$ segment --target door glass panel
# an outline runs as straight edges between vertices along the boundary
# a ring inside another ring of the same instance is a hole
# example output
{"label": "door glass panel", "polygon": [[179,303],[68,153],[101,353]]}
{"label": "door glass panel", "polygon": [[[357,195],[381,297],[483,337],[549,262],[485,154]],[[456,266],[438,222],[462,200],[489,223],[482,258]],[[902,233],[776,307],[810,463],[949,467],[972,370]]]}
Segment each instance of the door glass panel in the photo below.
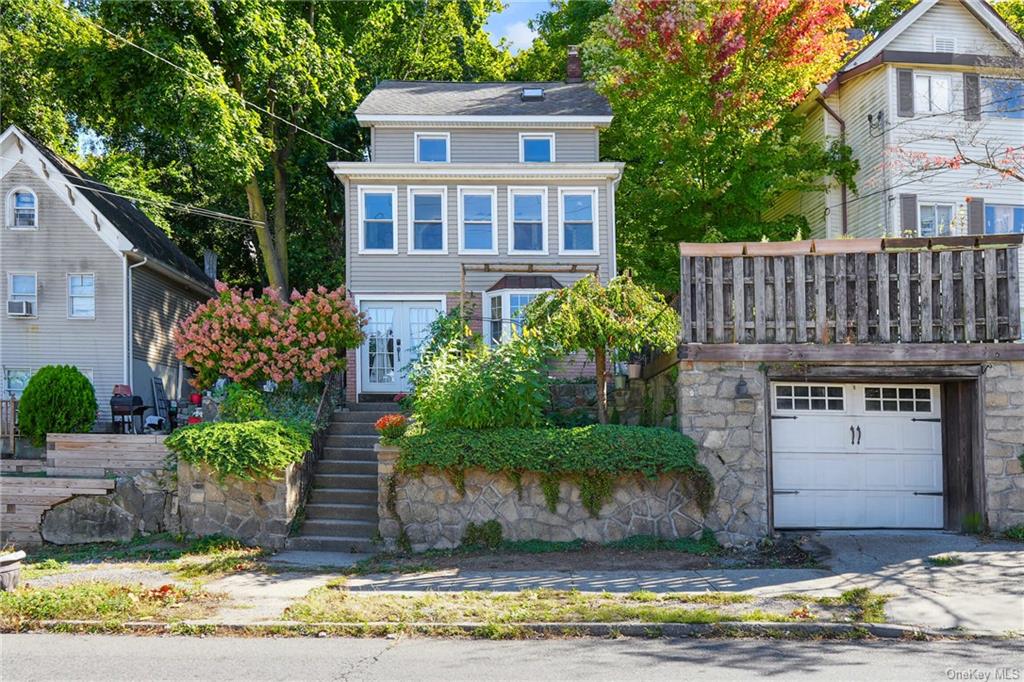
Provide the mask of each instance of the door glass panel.
{"label": "door glass panel", "polygon": [[432,325],[440,313],[436,307],[414,307],[409,310],[409,321],[410,349],[408,361],[411,365],[419,356],[421,347],[429,338]]}
{"label": "door glass panel", "polygon": [[395,310],[391,307],[371,307],[366,310],[369,320],[366,328],[367,340],[367,359],[368,379],[370,383],[384,384],[393,383],[396,379],[395,371],[396,357]]}

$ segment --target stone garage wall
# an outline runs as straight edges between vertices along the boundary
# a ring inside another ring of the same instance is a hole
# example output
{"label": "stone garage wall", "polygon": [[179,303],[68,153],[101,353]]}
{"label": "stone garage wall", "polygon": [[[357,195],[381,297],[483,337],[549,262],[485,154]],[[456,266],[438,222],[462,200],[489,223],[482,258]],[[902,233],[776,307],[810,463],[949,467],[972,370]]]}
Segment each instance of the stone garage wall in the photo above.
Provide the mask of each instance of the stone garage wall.
{"label": "stone garage wall", "polygon": [[562,481],[559,501],[553,513],[549,512],[537,474],[523,474],[521,495],[508,477],[478,469],[467,470],[465,477],[465,495],[461,495],[442,472],[426,473],[419,477],[394,473],[398,449],[378,447],[379,499],[380,534],[387,549],[392,549],[402,543],[402,533],[415,551],[459,546],[467,524],[497,520],[502,526],[504,539],[513,540],[571,541],[576,539],[604,543],[635,535],[655,535],[672,538],[700,536],[704,519],[685,483],[678,477],[665,476],[653,482],[639,477],[623,477],[616,482],[613,499],[604,505],[598,517],[593,519],[581,503],[578,486]]}
{"label": "stone garage wall", "polygon": [[299,464],[290,465],[277,480],[248,481],[231,476],[222,481],[208,467],[191,465],[179,460],[178,469],[178,492],[182,531],[196,535],[221,534],[235,538],[247,544],[276,549],[283,547],[289,532],[290,525],[301,504],[302,496],[303,466]]}
{"label": "stone garage wall", "polygon": [[1016,525],[1024,524],[1024,474],[1019,457],[1024,451],[1024,362],[1006,362],[989,364],[983,378],[984,446],[986,500],[988,523],[991,530],[1001,531]]}
{"label": "stone garage wall", "polygon": [[[715,497],[707,518],[707,526],[715,532],[721,542],[729,544],[743,543],[764,537],[768,533],[767,467],[764,396],[764,377],[756,363],[721,363],[683,361],[679,364],[678,391],[679,428],[683,433],[692,437],[699,447],[698,459],[710,472],[715,483]],[[750,398],[736,399],[736,386],[741,379],[746,381]]]}

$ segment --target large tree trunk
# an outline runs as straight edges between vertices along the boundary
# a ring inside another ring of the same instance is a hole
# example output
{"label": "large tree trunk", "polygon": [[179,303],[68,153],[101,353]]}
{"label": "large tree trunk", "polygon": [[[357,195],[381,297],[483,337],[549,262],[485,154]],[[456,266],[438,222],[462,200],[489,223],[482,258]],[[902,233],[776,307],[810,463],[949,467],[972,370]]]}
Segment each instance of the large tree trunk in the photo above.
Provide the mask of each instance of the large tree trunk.
{"label": "large tree trunk", "polygon": [[597,402],[598,420],[600,424],[608,424],[607,399],[607,395],[606,384],[607,380],[606,359],[606,350],[604,346],[599,346],[595,351],[595,365],[597,388]]}
{"label": "large tree trunk", "polygon": [[[275,154],[273,171],[274,181],[274,245],[282,277],[282,287],[287,289],[289,280],[288,248],[287,239],[287,177],[283,154]],[[287,295],[288,291],[282,290],[282,295]]]}
{"label": "large tree trunk", "polygon": [[264,201],[256,177],[252,175],[246,185],[245,189],[249,208],[250,218],[258,223],[255,228],[261,253],[264,261],[264,265],[270,286],[284,293],[284,288],[286,284],[275,247],[274,240],[270,227],[267,222],[267,213]]}

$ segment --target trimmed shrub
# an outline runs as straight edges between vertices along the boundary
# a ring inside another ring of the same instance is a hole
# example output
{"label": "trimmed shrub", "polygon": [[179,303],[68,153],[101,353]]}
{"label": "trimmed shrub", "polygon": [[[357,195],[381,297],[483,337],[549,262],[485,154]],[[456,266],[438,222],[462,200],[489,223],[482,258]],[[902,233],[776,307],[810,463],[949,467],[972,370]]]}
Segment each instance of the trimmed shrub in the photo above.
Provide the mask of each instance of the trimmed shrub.
{"label": "trimmed shrub", "polygon": [[20,431],[32,440],[33,445],[40,447],[44,445],[47,433],[84,433],[92,431],[97,415],[97,403],[94,389],[89,379],[73,365],[45,366],[32,375],[18,404],[18,422]]}
{"label": "trimmed shrub", "polygon": [[570,480],[580,486],[582,503],[595,517],[611,495],[615,477],[633,474],[653,479],[663,474],[678,474],[689,483],[699,507],[706,512],[711,503],[714,489],[711,475],[697,460],[697,447],[691,438],[670,429],[607,425],[593,425],[567,429],[545,428],[507,428],[483,430],[456,429],[450,430],[413,429],[397,442],[401,450],[397,465],[397,470],[415,474],[425,467],[443,470],[458,486],[468,468],[481,468],[493,473],[502,472],[517,482],[525,472],[539,472],[549,508],[558,502],[558,484],[561,479]]}
{"label": "trimmed shrub", "polygon": [[293,426],[270,420],[244,422],[218,422],[197,424],[179,429],[165,440],[165,445],[181,459],[191,464],[210,466],[222,479],[230,475],[249,480],[264,478],[279,478],[287,465],[301,461],[310,447],[309,433]]}

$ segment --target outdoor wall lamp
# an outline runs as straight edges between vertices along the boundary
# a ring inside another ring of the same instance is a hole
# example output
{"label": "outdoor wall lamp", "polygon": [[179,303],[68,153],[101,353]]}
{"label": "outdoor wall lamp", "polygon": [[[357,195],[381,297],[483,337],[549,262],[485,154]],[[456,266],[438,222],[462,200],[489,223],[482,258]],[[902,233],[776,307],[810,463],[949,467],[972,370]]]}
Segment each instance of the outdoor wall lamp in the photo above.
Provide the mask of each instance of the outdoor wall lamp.
{"label": "outdoor wall lamp", "polygon": [[747,382],[743,379],[740,379],[735,388],[735,398],[738,400],[752,399],[752,396],[749,391]]}

